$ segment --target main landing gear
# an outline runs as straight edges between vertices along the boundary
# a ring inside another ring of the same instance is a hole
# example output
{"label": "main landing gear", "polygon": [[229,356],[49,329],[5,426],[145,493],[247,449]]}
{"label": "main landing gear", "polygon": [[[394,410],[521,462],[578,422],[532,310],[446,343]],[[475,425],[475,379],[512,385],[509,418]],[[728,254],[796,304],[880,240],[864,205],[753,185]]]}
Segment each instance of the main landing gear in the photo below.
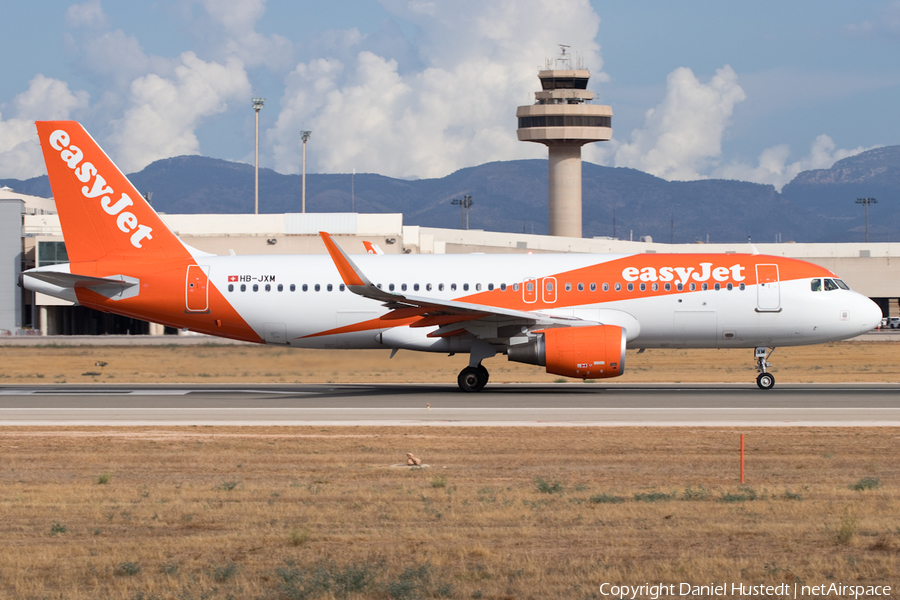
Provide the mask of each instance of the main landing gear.
{"label": "main landing gear", "polygon": [[476,367],[467,367],[462,370],[458,377],[458,384],[461,389],[466,392],[477,392],[484,388],[488,381],[489,377],[489,373],[484,366],[479,365]]}
{"label": "main landing gear", "polygon": [[775,350],[775,347],[767,354],[767,347],[755,347],[754,356],[757,362],[757,369],[759,373],[757,380],[758,387],[765,390],[768,390],[774,387],[775,381],[774,376],[765,370],[772,365],[767,360]]}
{"label": "main landing gear", "polygon": [[488,382],[489,374],[486,368],[481,364],[482,360],[494,356],[497,352],[496,348],[482,340],[476,339],[473,343],[470,352],[469,366],[463,369],[458,376],[458,384],[461,390],[467,392],[477,392],[484,388]]}

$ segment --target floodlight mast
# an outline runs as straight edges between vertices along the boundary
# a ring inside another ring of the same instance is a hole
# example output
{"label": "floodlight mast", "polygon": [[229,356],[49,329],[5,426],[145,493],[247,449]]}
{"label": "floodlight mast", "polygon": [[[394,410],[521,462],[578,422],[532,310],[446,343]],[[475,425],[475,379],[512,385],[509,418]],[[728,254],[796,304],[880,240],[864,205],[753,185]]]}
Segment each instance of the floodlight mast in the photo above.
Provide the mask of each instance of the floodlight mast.
{"label": "floodlight mast", "polygon": [[305,131],[301,131],[302,147],[302,213],[305,213],[306,201],[306,145],[312,131],[303,130]]}
{"label": "floodlight mast", "polygon": [[862,204],[865,205],[865,220],[866,242],[867,244],[869,241],[868,213],[868,205],[877,203],[877,199],[873,198],[859,198],[854,201],[858,204]]}
{"label": "floodlight mast", "polygon": [[255,191],[254,214],[258,214],[258,195],[259,173],[259,111],[264,107],[265,98],[256,97],[258,98],[252,98],[252,104],[255,111]]}
{"label": "floodlight mast", "polygon": [[465,229],[469,230],[469,210],[474,203],[471,195],[464,195],[463,198],[452,199],[451,204],[461,206],[461,228],[463,225],[462,219],[464,211],[465,215]]}

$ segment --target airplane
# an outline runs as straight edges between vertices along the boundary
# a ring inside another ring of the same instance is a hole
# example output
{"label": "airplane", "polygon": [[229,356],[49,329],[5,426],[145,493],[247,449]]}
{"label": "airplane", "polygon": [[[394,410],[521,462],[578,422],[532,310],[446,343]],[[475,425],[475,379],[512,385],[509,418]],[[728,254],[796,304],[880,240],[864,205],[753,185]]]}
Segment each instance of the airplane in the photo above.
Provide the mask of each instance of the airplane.
{"label": "airplane", "polygon": [[548,373],[586,380],[623,375],[627,348],[753,348],[758,388],[770,389],[776,384],[768,360],[776,347],[824,343],[855,337],[879,325],[883,314],[877,305],[821,266],[790,258],[752,254],[643,254],[386,255],[374,246],[352,258],[328,232],[319,233],[329,254],[306,256],[219,256],[195,249],[178,238],[80,124],[73,121],[38,121],[36,125],[70,261],[23,271],[20,283],[26,288],[98,310],[220,337],[299,348],[387,349],[469,354],[469,362],[456,379],[463,392],[479,392],[490,380],[483,360],[505,353],[509,360],[544,367]]}

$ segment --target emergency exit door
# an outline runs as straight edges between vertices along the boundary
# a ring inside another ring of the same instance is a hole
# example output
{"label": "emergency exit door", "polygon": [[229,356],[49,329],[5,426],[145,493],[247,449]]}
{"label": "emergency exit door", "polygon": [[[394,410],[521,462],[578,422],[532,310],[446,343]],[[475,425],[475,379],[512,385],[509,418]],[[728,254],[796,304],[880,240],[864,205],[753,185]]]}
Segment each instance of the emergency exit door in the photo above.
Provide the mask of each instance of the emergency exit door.
{"label": "emergency exit door", "polygon": [[186,310],[189,312],[204,312],[209,309],[208,300],[208,282],[209,266],[191,265],[187,268],[186,285]]}

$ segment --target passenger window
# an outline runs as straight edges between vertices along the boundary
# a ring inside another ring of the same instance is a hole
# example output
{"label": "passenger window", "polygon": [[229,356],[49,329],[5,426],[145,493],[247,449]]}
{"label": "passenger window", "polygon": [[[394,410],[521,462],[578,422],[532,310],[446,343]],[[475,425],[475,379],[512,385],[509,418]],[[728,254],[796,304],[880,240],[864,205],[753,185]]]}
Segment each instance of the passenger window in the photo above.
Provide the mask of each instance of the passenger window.
{"label": "passenger window", "polygon": [[742,291],[744,291],[746,287],[747,286],[743,283],[740,283],[739,285],[739,289]]}
{"label": "passenger window", "polygon": [[621,291],[621,283],[616,283],[615,286],[615,291]]}
{"label": "passenger window", "polygon": [[345,284],[341,283],[343,284],[340,284],[339,289],[341,292],[345,291]]}
{"label": "passenger window", "polygon": [[282,292],[283,290],[283,284],[278,284],[277,286],[277,290],[278,292]]}
{"label": "passenger window", "polygon": [[722,288],[721,287],[720,283],[716,283],[714,287],[715,290],[718,291]]}
{"label": "passenger window", "polygon": [[450,291],[456,291],[457,289],[457,284],[453,283],[451,284],[450,285]]}
{"label": "passenger window", "polygon": [[577,287],[578,291],[584,291],[584,284],[582,283],[578,283]]}
{"label": "passenger window", "polygon": [[595,292],[597,288],[596,283],[591,283],[590,286],[590,291]]}
{"label": "passenger window", "polygon": [[691,291],[695,291],[696,289],[696,284],[694,283],[690,283],[689,286],[689,290]]}
{"label": "passenger window", "polygon": [[682,283],[677,283],[676,286],[677,291],[683,291],[683,290],[684,287]]}
{"label": "passenger window", "polygon": [[463,291],[468,291],[469,289],[469,285],[468,283],[464,283],[463,286]]}
{"label": "passenger window", "polygon": [[241,284],[240,288],[241,292],[245,292],[246,290],[246,284]]}
{"label": "passenger window", "polygon": [[295,284],[291,284],[289,289],[290,289],[291,293],[292,292],[296,291],[296,286]]}
{"label": "passenger window", "polygon": [[407,284],[403,283],[405,284],[401,284],[401,291],[407,291]]}
{"label": "passenger window", "polygon": [[320,284],[315,284],[314,289],[317,293],[318,292],[322,289],[321,288]]}
{"label": "passenger window", "polygon": [[607,283],[603,283],[602,286],[602,290],[605,292],[609,291],[609,284]]}
{"label": "passenger window", "polygon": [[702,282],[701,289],[704,291],[708,290],[708,284],[704,282],[703,284]]}
{"label": "passenger window", "polygon": [[500,290],[505,292],[507,290],[507,286],[505,283],[501,283],[500,286]]}
{"label": "passenger window", "polygon": [[333,285],[328,283],[326,288],[328,292],[334,291],[333,290]]}
{"label": "passenger window", "polygon": [[253,284],[252,290],[254,291],[252,292],[256,292],[260,289],[259,288],[258,284]]}
{"label": "passenger window", "polygon": [[728,283],[726,286],[726,289],[730,291],[733,290],[733,285],[732,283]]}
{"label": "passenger window", "polygon": [[641,283],[640,286],[640,291],[646,291],[646,285],[645,283]]}
{"label": "passenger window", "polygon": [[635,286],[631,283],[628,283],[627,286],[627,290],[629,291],[633,291],[634,287]]}
{"label": "passenger window", "polygon": [[432,291],[432,285],[433,284],[430,283],[426,284],[426,291]]}
{"label": "passenger window", "polygon": [[652,290],[654,291],[658,291],[658,285],[657,283],[653,283],[652,286]]}
{"label": "passenger window", "polygon": [[229,292],[233,292],[234,290],[234,286],[233,284],[229,284],[228,286],[228,290]]}
{"label": "passenger window", "polygon": [[812,280],[811,285],[811,291],[816,292],[821,291],[822,289],[822,280],[817,278]]}
{"label": "passenger window", "polygon": [[389,291],[393,291],[395,290],[395,286],[392,282],[390,285],[389,283]]}
{"label": "passenger window", "polygon": [[265,286],[265,290],[266,292],[270,292],[271,290],[271,286],[270,284],[266,284]]}
{"label": "passenger window", "polygon": [[309,284],[303,284],[301,289],[302,289],[303,292],[307,292],[309,288],[308,285]]}
{"label": "passenger window", "polygon": [[482,287],[482,284],[478,283],[476,284],[475,285],[475,290],[477,291],[481,291]]}
{"label": "passenger window", "polygon": [[670,283],[666,283],[664,287],[665,291],[671,291],[671,285]]}
{"label": "passenger window", "polygon": [[831,291],[839,289],[837,285],[835,284],[833,280],[829,279],[825,279],[824,281],[824,285],[825,291]]}
{"label": "passenger window", "polygon": [[493,283],[489,283],[488,286],[488,291],[493,291],[494,289],[494,285]]}
{"label": "passenger window", "polygon": [[440,283],[438,287],[439,291],[444,291],[444,284],[442,283]]}
{"label": "passenger window", "polygon": [[413,287],[414,291],[419,291],[420,287],[418,283],[415,283]]}

